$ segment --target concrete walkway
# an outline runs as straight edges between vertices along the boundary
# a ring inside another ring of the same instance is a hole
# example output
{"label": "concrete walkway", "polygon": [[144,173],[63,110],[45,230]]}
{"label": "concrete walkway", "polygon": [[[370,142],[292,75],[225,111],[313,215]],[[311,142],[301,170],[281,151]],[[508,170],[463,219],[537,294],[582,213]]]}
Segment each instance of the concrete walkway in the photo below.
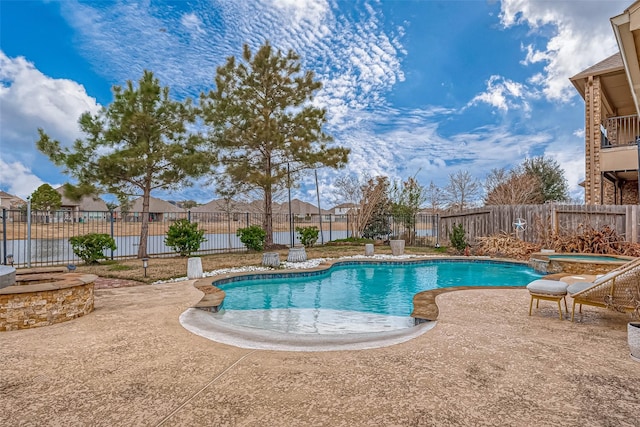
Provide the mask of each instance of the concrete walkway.
{"label": "concrete walkway", "polygon": [[220,344],[195,335],[182,328],[177,318],[201,298],[190,282],[96,290],[96,311],[85,317],[43,328],[0,333],[0,425],[59,425],[126,426],[191,425],[294,426],[317,425],[346,426],[524,426],[541,425],[640,426],[640,365],[630,359],[626,339],[626,315],[586,306],[579,323],[558,320],[555,304],[542,302],[539,310],[528,316],[529,296],[526,290],[493,289],[453,292],[438,296],[440,312],[437,326],[423,335],[402,344],[371,350],[312,353],[247,350]]}

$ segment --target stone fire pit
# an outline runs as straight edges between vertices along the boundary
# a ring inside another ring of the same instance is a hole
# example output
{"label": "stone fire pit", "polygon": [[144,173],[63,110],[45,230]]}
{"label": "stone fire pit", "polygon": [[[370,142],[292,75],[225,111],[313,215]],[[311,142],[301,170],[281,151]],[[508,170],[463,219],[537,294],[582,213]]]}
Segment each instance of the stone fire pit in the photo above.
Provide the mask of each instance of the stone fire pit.
{"label": "stone fire pit", "polygon": [[7,331],[45,326],[70,320],[90,313],[94,307],[94,282],[97,276],[89,274],[75,273],[66,273],[64,268],[47,268],[23,269],[10,271],[4,266],[0,270],[1,283],[12,283],[0,288],[0,331]]}

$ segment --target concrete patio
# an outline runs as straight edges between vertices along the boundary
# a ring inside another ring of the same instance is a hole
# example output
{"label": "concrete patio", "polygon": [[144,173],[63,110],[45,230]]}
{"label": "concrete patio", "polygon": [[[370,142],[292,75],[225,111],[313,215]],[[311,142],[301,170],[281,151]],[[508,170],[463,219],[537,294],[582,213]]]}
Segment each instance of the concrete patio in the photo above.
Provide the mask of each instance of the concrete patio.
{"label": "concrete patio", "polygon": [[95,312],[72,321],[36,329],[0,333],[0,425],[168,425],[221,425],[444,426],[543,425],[640,426],[640,365],[630,359],[626,338],[627,315],[587,306],[576,323],[558,319],[556,304],[542,302],[529,318],[529,293],[523,289],[467,290],[438,295],[439,320],[435,328],[410,341],[389,347],[362,351],[288,352],[242,349],[213,342],[186,331],[177,320],[181,313],[199,300],[202,295],[187,282],[96,290]]}

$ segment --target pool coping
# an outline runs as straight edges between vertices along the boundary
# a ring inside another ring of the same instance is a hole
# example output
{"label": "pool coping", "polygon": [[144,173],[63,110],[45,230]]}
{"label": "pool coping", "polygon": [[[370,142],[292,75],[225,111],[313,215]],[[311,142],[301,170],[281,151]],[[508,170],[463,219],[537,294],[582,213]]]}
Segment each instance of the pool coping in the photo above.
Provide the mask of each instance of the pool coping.
{"label": "pool coping", "polygon": [[[327,274],[334,266],[362,264],[415,264],[427,261],[442,261],[473,262],[497,264],[516,264],[528,266],[527,262],[502,258],[453,256],[423,256],[425,257],[373,259],[364,258],[328,260],[316,267],[307,269],[278,269],[262,271],[230,273],[222,277],[206,277],[194,281],[193,286],[205,294],[195,305],[183,312],[179,319],[182,326],[193,333],[208,339],[242,348],[287,351],[324,351],[369,349],[389,346],[407,341],[416,337],[435,327],[439,313],[436,297],[444,293],[465,290],[495,289],[481,286],[466,286],[443,288],[421,291],[413,296],[413,310],[409,317],[414,318],[414,327],[400,330],[365,333],[305,335],[301,334],[292,334],[228,324],[209,316],[206,312],[219,312],[225,297],[225,292],[215,285],[260,278],[297,276],[306,274],[313,275]],[[523,289],[525,286],[501,286],[500,289]]]}

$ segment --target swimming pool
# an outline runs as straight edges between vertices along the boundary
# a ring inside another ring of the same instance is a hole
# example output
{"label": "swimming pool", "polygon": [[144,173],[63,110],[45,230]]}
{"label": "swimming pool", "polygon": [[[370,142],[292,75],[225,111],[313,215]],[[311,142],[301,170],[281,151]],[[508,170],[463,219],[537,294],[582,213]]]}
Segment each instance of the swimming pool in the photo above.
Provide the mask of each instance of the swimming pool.
{"label": "swimming pool", "polygon": [[486,260],[424,260],[407,262],[341,262],[324,271],[270,274],[256,274],[220,280],[214,284],[227,293],[221,311],[212,315],[218,320],[240,326],[297,334],[332,334],[387,331],[412,327],[415,321],[410,317],[414,295],[425,290],[462,286],[522,286],[542,276],[526,265]]}

